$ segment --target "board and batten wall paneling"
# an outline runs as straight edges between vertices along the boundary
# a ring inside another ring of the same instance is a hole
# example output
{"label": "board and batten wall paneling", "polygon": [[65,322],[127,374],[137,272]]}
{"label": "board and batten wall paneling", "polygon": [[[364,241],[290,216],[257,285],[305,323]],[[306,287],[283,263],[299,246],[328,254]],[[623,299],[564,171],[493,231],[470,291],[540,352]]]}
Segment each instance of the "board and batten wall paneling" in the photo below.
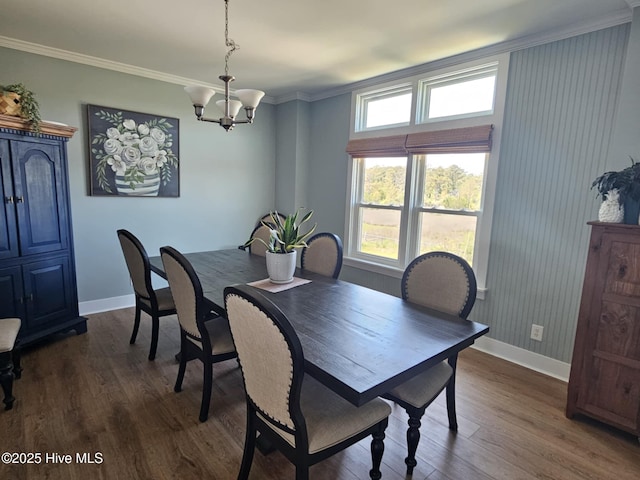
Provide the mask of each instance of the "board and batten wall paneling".
{"label": "board and batten wall paneling", "polygon": [[[589,189],[593,180],[604,171],[614,124],[614,115],[619,93],[629,29],[628,24],[512,53],[511,60],[490,256],[487,300],[477,302],[471,318],[491,325],[491,338],[565,362],[570,361],[580,300],[589,235],[588,220],[596,219],[599,203],[595,191]],[[531,324],[543,325],[544,330],[543,342],[530,340]]]}

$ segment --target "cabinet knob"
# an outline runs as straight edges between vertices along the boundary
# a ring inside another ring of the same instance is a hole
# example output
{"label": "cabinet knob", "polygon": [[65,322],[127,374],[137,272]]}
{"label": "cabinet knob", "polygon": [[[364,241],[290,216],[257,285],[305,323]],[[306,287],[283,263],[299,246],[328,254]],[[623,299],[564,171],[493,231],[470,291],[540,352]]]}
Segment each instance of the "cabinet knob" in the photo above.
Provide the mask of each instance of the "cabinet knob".
{"label": "cabinet knob", "polygon": [[17,196],[16,203],[23,203],[24,201],[24,200],[23,196],[19,196],[18,198]]}
{"label": "cabinet knob", "polygon": [[5,197],[5,199],[6,204],[7,203],[11,203],[10,204],[14,203],[14,201],[13,196],[9,196]]}

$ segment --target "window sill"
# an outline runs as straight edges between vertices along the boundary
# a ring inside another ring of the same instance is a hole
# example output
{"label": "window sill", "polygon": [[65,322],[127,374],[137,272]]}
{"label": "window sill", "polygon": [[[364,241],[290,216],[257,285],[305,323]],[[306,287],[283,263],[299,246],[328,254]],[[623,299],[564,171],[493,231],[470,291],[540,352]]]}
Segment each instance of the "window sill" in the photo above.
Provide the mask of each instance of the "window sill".
{"label": "window sill", "polygon": [[[401,279],[405,270],[376,263],[344,256],[343,263],[344,265],[355,268],[360,270],[372,272],[391,277]],[[476,297],[477,300],[484,300],[488,289],[478,285]]]}

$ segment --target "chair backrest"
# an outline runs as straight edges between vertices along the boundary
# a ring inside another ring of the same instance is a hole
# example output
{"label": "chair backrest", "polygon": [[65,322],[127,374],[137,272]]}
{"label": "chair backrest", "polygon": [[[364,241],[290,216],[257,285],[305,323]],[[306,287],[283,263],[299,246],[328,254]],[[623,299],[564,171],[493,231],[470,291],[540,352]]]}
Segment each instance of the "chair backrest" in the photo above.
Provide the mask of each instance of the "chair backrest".
{"label": "chair backrest", "polygon": [[412,261],[407,267],[404,272],[401,285],[402,291],[402,298],[408,301],[448,313],[457,315],[466,319],[475,302],[477,290],[475,275],[471,267],[463,258],[448,252],[435,251],[423,254]]}
{"label": "chair backrest", "polygon": [[155,298],[155,294],[152,285],[150,263],[146,251],[140,241],[130,232],[120,228],[117,233],[125,259],[135,293],[142,298],[149,299]]}
{"label": "chair backrest", "polygon": [[206,330],[203,324],[207,310],[204,305],[202,287],[198,277],[189,261],[179,252],[174,248],[165,246],[160,248],[161,258],[174,301],[177,315],[181,328],[190,337],[199,341],[203,338],[201,332]]}
{"label": "chair backrest", "polygon": [[[257,223],[256,226],[261,224],[262,222],[269,223],[273,223],[273,220],[271,216],[271,213],[267,213],[260,218]],[[286,219],[286,215],[283,214],[279,212],[275,212],[281,220],[283,223]]]}
{"label": "chair backrest", "polygon": [[[255,237],[262,239],[264,242],[269,243],[270,235],[270,228],[262,224],[258,224],[254,229],[251,234],[250,239],[257,238]],[[249,246],[249,252],[252,254],[262,256],[266,256],[267,247],[261,242],[256,240],[252,242]]]}
{"label": "chair backrest", "polygon": [[325,232],[316,234],[307,240],[307,246],[303,248],[301,255],[301,268],[307,270],[327,276],[338,278],[342,265],[343,259],[343,248],[341,238],[333,233]]}
{"label": "chair backrest", "polygon": [[226,310],[230,328],[240,364],[248,400],[264,418],[275,426],[293,434],[306,435],[306,428],[299,404],[300,394],[304,372],[303,368],[304,362],[302,348],[296,333],[286,317],[276,306],[256,290],[251,287],[240,285],[225,288],[224,293]]}

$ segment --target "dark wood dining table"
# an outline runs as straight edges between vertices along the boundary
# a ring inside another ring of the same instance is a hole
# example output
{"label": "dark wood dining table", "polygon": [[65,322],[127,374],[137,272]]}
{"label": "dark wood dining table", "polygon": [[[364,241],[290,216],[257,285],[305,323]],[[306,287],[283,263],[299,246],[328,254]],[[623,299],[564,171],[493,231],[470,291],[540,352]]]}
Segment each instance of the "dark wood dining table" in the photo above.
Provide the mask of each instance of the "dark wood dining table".
{"label": "dark wood dining table", "polygon": [[[489,326],[411,304],[397,297],[355,284],[296,269],[296,277],[312,281],[277,293],[256,289],[281,309],[294,327],[302,344],[305,360],[305,371],[358,407],[387,392],[408,379],[473,344],[476,339],[488,332]],[[224,315],[223,289],[228,285],[249,283],[267,278],[265,258],[238,249],[185,253],[202,283],[204,295],[213,310]],[[154,272],[165,278],[161,257],[150,257],[151,267]]]}

